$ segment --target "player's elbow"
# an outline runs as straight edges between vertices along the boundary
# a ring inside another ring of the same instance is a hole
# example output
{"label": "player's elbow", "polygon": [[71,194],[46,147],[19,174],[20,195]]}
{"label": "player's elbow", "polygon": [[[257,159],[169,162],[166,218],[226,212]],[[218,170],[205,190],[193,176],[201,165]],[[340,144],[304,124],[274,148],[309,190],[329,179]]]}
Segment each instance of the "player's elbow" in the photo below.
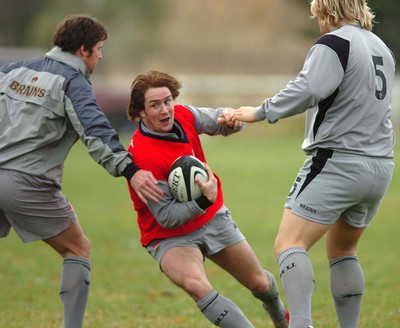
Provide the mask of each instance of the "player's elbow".
{"label": "player's elbow", "polygon": [[160,223],[161,226],[166,229],[170,229],[177,228],[179,225],[175,222],[163,222],[162,224]]}
{"label": "player's elbow", "polygon": [[176,228],[181,224],[175,220],[173,220],[165,218],[161,219],[157,218],[157,221],[160,225],[162,227],[165,229],[171,229]]}
{"label": "player's elbow", "polygon": [[161,218],[157,218],[157,221],[163,228],[168,229],[172,229],[176,228],[180,226],[191,219],[193,218],[191,217],[179,216],[173,215],[175,216],[168,216]]}

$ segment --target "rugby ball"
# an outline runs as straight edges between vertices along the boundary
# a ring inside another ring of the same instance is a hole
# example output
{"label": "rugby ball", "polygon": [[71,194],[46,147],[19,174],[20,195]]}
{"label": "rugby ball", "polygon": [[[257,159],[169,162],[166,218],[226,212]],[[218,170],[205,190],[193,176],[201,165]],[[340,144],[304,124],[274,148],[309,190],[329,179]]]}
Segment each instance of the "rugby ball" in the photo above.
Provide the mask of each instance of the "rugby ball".
{"label": "rugby ball", "polygon": [[168,177],[168,184],[172,194],[175,199],[180,202],[186,202],[197,199],[202,195],[201,189],[195,182],[196,178],[202,181],[208,181],[208,176],[207,171],[203,163],[195,157],[186,155],[179,157],[172,163]]}

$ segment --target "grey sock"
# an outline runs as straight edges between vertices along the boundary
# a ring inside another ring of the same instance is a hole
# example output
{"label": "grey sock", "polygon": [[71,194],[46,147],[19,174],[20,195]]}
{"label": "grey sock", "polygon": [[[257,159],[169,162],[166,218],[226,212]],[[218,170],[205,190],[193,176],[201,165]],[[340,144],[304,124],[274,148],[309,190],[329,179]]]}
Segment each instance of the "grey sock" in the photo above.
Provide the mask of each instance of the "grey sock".
{"label": "grey sock", "polygon": [[340,323],[340,327],[345,328],[350,328],[357,327],[361,309],[362,298],[364,290],[364,277],[362,269],[356,256],[344,256],[333,259],[329,262],[330,266],[330,278],[331,292],[335,302],[336,312]]}
{"label": "grey sock", "polygon": [[82,257],[70,257],[64,259],[62,275],[60,287],[60,296],[63,304],[64,312],[64,328],[80,328],[83,324],[83,319],[86,307],[88,297],[90,281],[90,261]]}
{"label": "grey sock", "polygon": [[265,273],[268,277],[271,284],[270,290],[266,293],[262,294],[258,294],[254,293],[254,296],[262,301],[265,309],[269,314],[271,318],[274,322],[279,322],[285,319],[286,311],[283,303],[279,295],[279,290],[274,276],[270,271],[264,270]]}
{"label": "grey sock", "polygon": [[299,247],[291,247],[282,252],[278,257],[278,261],[281,273],[280,274],[285,294],[289,304],[290,322],[290,327],[307,327],[308,325],[312,325],[311,312],[311,300],[314,287],[315,284],[313,271],[306,249]]}
{"label": "grey sock", "polygon": [[217,326],[229,328],[254,328],[254,327],[241,311],[238,306],[228,299],[219,294],[215,290],[211,290],[208,294],[197,302],[198,307],[207,318],[210,321]]}

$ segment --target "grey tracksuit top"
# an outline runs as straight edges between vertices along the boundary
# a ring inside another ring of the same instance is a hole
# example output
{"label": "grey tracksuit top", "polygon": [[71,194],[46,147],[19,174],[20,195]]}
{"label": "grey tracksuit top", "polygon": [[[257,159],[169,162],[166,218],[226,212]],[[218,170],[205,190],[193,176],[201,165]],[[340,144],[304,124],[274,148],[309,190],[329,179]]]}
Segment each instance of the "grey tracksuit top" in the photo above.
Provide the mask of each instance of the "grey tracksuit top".
{"label": "grey tracksuit top", "polygon": [[63,171],[63,164],[71,148],[78,138],[82,140],[93,159],[100,164],[113,176],[131,175],[132,161],[129,155],[119,141],[116,131],[112,129],[107,119],[97,104],[90,82],[90,74],[84,62],[78,57],[55,47],[43,57],[4,65],[0,69],[0,168],[14,170],[49,179],[60,185]]}
{"label": "grey tracksuit top", "polygon": [[395,73],[395,61],[392,53],[382,41],[373,33],[355,26],[346,25],[320,37],[310,50],[302,70],[294,81],[290,82],[284,89],[275,96],[264,101],[256,110],[255,115],[257,120],[267,119],[271,124],[282,118],[292,116],[306,111],[306,126],[305,137],[302,147],[307,154],[318,148],[326,148],[348,153],[376,157],[393,158],[395,138],[390,118],[392,91]]}

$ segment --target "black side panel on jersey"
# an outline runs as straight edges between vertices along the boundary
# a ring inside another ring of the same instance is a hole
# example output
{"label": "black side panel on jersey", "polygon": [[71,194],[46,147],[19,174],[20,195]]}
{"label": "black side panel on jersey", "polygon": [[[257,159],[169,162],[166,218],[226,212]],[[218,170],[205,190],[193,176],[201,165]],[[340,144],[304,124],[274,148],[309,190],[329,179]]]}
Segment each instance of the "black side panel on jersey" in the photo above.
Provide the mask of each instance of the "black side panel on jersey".
{"label": "black side panel on jersey", "polygon": [[326,112],[328,111],[339,92],[339,91],[338,87],[330,96],[324,99],[318,103],[318,112],[316,116],[313,128],[313,131],[314,139],[316,135],[320,125],[321,125],[324,119]]}
{"label": "black side panel on jersey", "polygon": [[[337,55],[344,71],[346,71],[349,55],[350,47],[350,43],[349,41],[334,35],[326,34],[328,35],[324,35],[317,40],[315,44],[322,44],[327,46],[333,50]],[[321,101],[318,105],[319,110],[314,123],[313,132],[315,138],[318,130],[324,119],[326,112],[328,111],[339,92],[339,89],[336,89],[330,96]]]}
{"label": "black side panel on jersey", "polygon": [[333,152],[333,150],[327,149],[320,149],[322,148],[318,149],[317,153],[312,159],[312,164],[310,167],[310,171],[307,175],[305,180],[299,192],[296,197],[298,197],[307,186],[312,182],[314,178],[316,178],[318,174],[320,174],[325,165],[328,160],[328,159],[332,158]]}

